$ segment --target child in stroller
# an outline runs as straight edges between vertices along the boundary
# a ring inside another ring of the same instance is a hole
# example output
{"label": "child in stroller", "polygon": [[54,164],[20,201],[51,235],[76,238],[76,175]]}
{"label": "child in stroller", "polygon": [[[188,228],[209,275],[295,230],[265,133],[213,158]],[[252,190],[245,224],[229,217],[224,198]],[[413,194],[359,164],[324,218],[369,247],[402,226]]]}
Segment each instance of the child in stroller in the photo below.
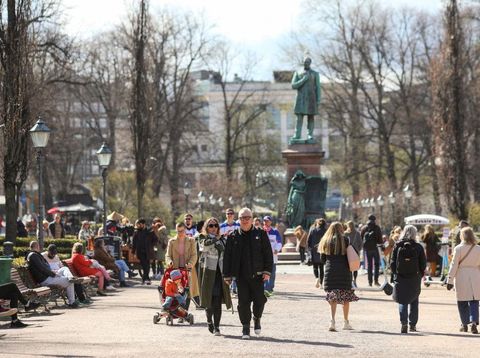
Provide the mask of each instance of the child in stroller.
{"label": "child in stroller", "polygon": [[162,310],[154,315],[153,320],[154,324],[158,323],[162,317],[166,317],[166,324],[173,325],[173,318],[180,318],[184,319],[192,325],[194,322],[194,317],[185,308],[185,304],[188,294],[188,271],[181,269],[170,269],[166,271],[158,288],[160,295],[162,306]]}

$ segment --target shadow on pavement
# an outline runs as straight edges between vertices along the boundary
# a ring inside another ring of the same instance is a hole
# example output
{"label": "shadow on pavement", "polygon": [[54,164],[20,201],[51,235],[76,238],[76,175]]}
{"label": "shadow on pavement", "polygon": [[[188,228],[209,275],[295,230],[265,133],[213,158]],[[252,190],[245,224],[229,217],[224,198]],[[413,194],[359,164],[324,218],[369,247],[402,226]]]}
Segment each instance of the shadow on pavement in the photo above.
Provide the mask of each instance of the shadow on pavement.
{"label": "shadow on pavement", "polygon": [[[307,345],[320,346],[325,346],[337,348],[354,348],[354,346],[345,344],[331,343],[327,342],[309,341],[302,340],[282,339],[270,337],[252,337],[251,341],[263,341],[275,343],[299,344]],[[242,336],[224,335],[225,338],[229,339],[233,339],[242,340]]]}
{"label": "shadow on pavement", "polygon": [[355,331],[355,330],[351,332],[353,333],[357,333],[378,334],[384,335],[401,336],[408,336],[413,337],[417,336],[421,337],[432,336],[445,336],[450,337],[473,338],[478,338],[478,336],[473,334],[469,335],[465,334],[445,333],[435,332],[423,332],[419,331],[415,332],[411,332],[407,334],[403,334],[399,332],[377,331],[363,330],[359,330]]}
{"label": "shadow on pavement", "polygon": [[297,300],[317,298],[325,298],[325,296],[324,295],[320,295],[307,293],[283,292],[275,291],[275,295],[271,298],[273,299],[277,298],[282,299],[293,300]]}

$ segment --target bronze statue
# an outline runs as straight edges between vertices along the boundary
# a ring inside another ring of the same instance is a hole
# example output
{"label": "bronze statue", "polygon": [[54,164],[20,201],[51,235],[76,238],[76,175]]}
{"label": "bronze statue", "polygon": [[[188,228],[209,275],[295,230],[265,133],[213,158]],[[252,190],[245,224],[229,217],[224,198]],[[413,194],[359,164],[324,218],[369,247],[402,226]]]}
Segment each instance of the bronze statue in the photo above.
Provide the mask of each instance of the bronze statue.
{"label": "bronze statue", "polygon": [[[313,135],[314,129],[314,115],[318,114],[318,109],[320,102],[320,94],[321,92],[319,74],[310,67],[312,61],[310,57],[305,57],[304,62],[304,72],[295,71],[292,80],[292,88],[297,90],[296,102],[295,103],[294,112],[297,116],[295,132],[294,136],[289,141],[290,144],[299,143],[316,143]],[[307,125],[308,135],[307,140],[301,140],[301,134],[303,123],[303,118],[306,114],[308,120]]]}
{"label": "bronze statue", "polygon": [[288,197],[287,206],[286,212],[290,227],[295,227],[302,224],[304,219],[305,209],[305,198],[304,198],[306,190],[306,176],[301,170],[297,170],[294,176],[290,182],[290,189]]}

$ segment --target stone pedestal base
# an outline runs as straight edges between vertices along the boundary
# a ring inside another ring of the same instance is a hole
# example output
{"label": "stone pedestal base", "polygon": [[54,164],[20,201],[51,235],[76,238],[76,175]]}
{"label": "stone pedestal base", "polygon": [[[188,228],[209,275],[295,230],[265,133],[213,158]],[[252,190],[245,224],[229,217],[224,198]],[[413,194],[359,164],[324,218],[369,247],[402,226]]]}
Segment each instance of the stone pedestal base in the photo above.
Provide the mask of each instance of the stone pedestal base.
{"label": "stone pedestal base", "polygon": [[302,170],[306,176],[320,176],[321,164],[325,154],[322,150],[320,144],[290,144],[286,150],[282,151],[282,157],[287,161],[287,175],[288,181],[292,178],[297,170]]}

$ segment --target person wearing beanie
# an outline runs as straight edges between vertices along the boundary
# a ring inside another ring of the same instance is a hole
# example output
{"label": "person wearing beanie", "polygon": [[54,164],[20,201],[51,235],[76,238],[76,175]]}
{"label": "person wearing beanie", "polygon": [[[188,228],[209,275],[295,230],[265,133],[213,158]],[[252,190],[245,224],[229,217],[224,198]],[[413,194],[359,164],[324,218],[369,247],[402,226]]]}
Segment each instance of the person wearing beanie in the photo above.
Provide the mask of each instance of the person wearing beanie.
{"label": "person wearing beanie", "polygon": [[373,214],[368,217],[368,223],[362,228],[361,232],[361,236],[363,244],[363,249],[365,254],[368,267],[368,280],[369,286],[372,286],[373,281],[376,286],[380,286],[379,281],[378,283],[380,262],[380,257],[377,246],[383,244],[382,233],[381,229],[376,223],[376,218]]}

